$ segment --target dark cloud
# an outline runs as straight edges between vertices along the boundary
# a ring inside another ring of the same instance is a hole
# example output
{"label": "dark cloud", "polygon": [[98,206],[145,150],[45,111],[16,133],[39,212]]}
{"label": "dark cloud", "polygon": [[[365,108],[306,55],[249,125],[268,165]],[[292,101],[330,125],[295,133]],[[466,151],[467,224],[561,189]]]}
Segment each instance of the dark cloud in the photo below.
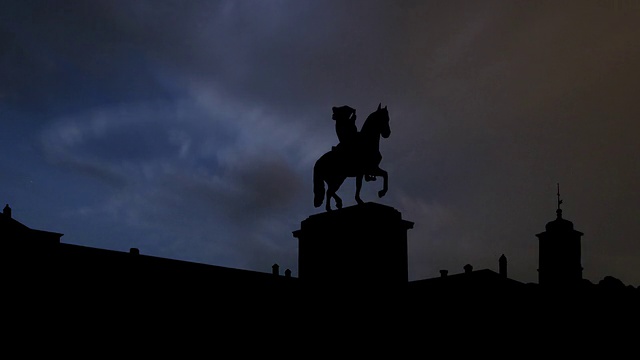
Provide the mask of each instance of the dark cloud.
{"label": "dark cloud", "polygon": [[5,11],[0,15],[0,45],[4,50],[1,55],[0,86],[3,102],[25,110],[45,112],[49,115],[82,109],[89,106],[102,106],[106,103],[117,103],[122,101],[145,100],[168,96],[172,91],[163,87],[150,70],[154,67],[153,53],[148,53],[142,45],[145,40],[123,28],[119,20],[110,16],[109,7],[116,3],[99,1],[91,4],[80,1],[62,1],[53,3],[45,1],[10,1],[4,7]]}

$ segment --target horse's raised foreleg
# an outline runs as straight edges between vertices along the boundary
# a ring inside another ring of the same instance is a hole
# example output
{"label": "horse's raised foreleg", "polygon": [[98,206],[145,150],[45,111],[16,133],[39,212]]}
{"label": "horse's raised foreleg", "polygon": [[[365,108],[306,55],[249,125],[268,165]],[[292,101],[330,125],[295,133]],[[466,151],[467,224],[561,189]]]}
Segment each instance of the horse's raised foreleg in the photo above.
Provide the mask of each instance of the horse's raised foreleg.
{"label": "horse's raised foreleg", "polygon": [[355,199],[358,204],[363,204],[363,202],[360,196],[360,194],[362,186],[363,174],[360,174],[356,176],[356,186]]}
{"label": "horse's raised foreleg", "polygon": [[388,173],[384,170],[378,167],[371,174],[375,176],[382,176],[383,178],[383,189],[378,192],[378,196],[381,197],[385,196],[388,190]]}

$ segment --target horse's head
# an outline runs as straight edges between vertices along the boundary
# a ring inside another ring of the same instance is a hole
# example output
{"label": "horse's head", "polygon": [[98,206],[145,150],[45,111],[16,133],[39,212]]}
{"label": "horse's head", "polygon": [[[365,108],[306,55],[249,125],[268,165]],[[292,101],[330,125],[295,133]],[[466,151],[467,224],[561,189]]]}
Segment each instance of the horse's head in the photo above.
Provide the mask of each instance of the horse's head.
{"label": "horse's head", "polygon": [[380,103],[375,113],[377,118],[380,134],[384,138],[388,138],[391,132],[389,124],[389,116],[388,111],[386,105],[383,109]]}
{"label": "horse's head", "polygon": [[383,108],[380,103],[377,109],[369,115],[362,126],[361,131],[360,129],[361,138],[366,139],[378,141],[380,135],[382,138],[389,138],[391,131],[389,125],[389,116],[388,111],[386,106]]}

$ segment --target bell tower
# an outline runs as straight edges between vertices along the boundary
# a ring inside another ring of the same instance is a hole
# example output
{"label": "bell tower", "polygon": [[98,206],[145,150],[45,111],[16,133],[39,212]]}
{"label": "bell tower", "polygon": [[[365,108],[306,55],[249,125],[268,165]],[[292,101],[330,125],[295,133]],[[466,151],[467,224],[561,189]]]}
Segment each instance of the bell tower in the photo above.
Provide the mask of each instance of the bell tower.
{"label": "bell tower", "polygon": [[540,286],[551,287],[562,287],[567,288],[579,285],[582,279],[581,250],[581,239],[583,233],[574,229],[573,223],[563,218],[562,214],[559,184],[558,185],[556,219],[547,223],[545,231],[536,235],[539,240],[539,256],[538,281]]}

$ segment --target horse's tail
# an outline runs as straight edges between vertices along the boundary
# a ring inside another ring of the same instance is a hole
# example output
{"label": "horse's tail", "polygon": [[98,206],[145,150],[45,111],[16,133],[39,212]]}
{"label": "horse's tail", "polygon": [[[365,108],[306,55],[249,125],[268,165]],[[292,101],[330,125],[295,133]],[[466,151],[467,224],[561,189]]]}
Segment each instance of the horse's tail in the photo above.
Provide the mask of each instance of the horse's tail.
{"label": "horse's tail", "polygon": [[323,156],[315,163],[313,170],[313,180],[314,202],[314,206],[317,207],[321,206],[324,200],[325,192],[324,181],[322,177],[322,172]]}

